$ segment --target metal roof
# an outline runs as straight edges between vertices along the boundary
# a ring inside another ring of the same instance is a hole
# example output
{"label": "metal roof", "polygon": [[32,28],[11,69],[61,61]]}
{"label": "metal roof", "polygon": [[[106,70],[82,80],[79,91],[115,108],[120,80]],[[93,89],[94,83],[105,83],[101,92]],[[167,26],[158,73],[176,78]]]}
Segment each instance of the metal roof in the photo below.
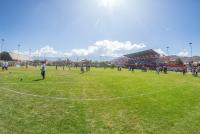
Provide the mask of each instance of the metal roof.
{"label": "metal roof", "polygon": [[150,49],[148,50],[143,51],[130,54],[124,55],[125,56],[129,58],[134,58],[141,57],[146,56],[144,57],[149,56],[153,55],[154,56],[158,56],[159,58],[160,54],[151,49]]}

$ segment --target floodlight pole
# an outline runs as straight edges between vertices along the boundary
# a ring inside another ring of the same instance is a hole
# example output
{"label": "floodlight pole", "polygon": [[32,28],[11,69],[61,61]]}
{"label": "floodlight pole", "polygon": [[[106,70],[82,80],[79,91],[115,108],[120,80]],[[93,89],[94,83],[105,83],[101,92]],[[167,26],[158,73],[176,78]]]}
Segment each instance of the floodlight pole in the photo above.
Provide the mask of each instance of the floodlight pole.
{"label": "floodlight pole", "polygon": [[102,56],[100,54],[100,62],[102,62]]}
{"label": "floodlight pole", "polygon": [[167,50],[167,54],[169,57],[169,48],[171,47],[167,46],[166,48]]}
{"label": "floodlight pole", "polygon": [[29,49],[29,57],[31,57],[31,55],[32,49]]}
{"label": "floodlight pole", "polygon": [[192,43],[189,43],[189,44],[191,51],[191,59],[193,59],[193,52]]}
{"label": "floodlight pole", "polygon": [[[3,47],[5,39],[3,38],[0,40],[2,41],[1,46],[1,53],[3,51]],[[2,59],[0,55],[0,61]]]}
{"label": "floodlight pole", "polygon": [[1,40],[2,44],[1,42],[1,53],[3,51],[3,47],[5,40],[3,37]]}
{"label": "floodlight pole", "polygon": [[32,50],[30,48],[29,51],[29,61],[28,64],[31,60],[31,54]]}
{"label": "floodlight pole", "polygon": [[18,54],[17,61],[19,61],[19,54],[20,46],[22,45],[18,44]]}
{"label": "floodlight pole", "polygon": [[20,46],[22,45],[18,44],[18,53],[19,55]]}

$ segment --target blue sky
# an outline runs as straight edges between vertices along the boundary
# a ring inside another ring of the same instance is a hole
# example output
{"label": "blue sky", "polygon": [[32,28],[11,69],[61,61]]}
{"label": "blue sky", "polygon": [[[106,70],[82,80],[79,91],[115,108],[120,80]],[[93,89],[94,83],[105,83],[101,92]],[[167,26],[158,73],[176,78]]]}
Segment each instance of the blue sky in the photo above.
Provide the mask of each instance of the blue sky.
{"label": "blue sky", "polygon": [[189,42],[193,42],[193,55],[200,55],[200,1],[198,0],[0,0],[0,38],[5,38],[4,46],[3,49],[9,51],[17,51],[17,44],[21,44],[20,51],[26,53],[31,49],[34,54],[40,53],[52,55],[63,55],[74,56],[72,55],[87,56],[89,55],[94,56],[115,56],[151,48],[166,52],[166,46],[170,47],[169,54],[190,55],[190,48],[188,44]]}

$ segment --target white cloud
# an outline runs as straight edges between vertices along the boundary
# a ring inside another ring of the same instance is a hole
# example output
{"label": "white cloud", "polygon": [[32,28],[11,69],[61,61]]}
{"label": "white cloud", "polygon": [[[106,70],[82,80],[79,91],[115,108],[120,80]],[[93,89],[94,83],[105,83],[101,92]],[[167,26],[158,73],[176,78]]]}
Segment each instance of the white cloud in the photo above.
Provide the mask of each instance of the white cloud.
{"label": "white cloud", "polygon": [[153,51],[155,51],[161,55],[162,56],[168,55],[161,49],[156,49]]}
{"label": "white cloud", "polygon": [[57,51],[52,47],[48,46],[44,46],[46,47],[43,47],[39,49],[38,49],[30,54],[33,56],[51,56],[58,55],[61,53]]}
{"label": "white cloud", "polygon": [[104,56],[117,57],[129,52],[135,50],[141,49],[146,47],[146,45],[142,44],[133,44],[129,41],[123,42],[116,41],[102,40],[103,41],[98,41],[94,43],[95,44],[89,46],[88,48],[84,49],[72,49],[70,52],[66,53],[65,54],[65,55],[72,56]]}
{"label": "white cloud", "polygon": [[28,51],[19,51],[18,53],[18,50],[14,50],[11,52],[20,54],[24,55],[28,55],[32,57],[36,56],[37,57],[41,57],[45,56],[46,58],[46,56],[51,57],[63,56],[63,53],[55,50],[53,47],[47,46],[45,46],[32,52]]}
{"label": "white cloud", "polygon": [[23,52],[21,52],[17,50],[13,50],[12,52],[18,54],[26,54]]}
{"label": "white cloud", "polygon": [[[61,57],[65,56],[70,57],[97,57],[101,56],[108,57],[118,57],[128,53],[130,53],[136,50],[142,49],[146,47],[146,45],[142,44],[134,44],[129,41],[123,42],[115,41],[103,40],[101,41],[97,41],[93,44],[89,46],[86,48],[77,49],[73,49],[68,52],[61,52],[56,50],[52,47],[48,46],[45,46],[30,53],[31,52],[26,51],[22,52],[18,52],[21,54],[29,55],[32,57]],[[17,49],[12,52],[18,53]]]}
{"label": "white cloud", "polygon": [[177,54],[179,55],[177,56],[185,57],[189,56],[189,52],[185,49]]}

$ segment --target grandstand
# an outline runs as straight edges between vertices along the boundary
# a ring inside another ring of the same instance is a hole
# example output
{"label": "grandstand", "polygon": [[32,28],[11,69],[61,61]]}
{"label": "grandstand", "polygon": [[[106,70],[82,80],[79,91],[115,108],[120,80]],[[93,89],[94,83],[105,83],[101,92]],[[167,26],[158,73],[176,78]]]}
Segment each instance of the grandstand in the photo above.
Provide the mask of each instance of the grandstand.
{"label": "grandstand", "polygon": [[160,62],[160,54],[151,49],[149,50],[147,50],[143,51],[130,54],[125,55],[123,56],[128,57],[128,59],[126,63],[126,67],[131,67],[138,68],[142,69],[140,68],[146,67],[150,69],[155,69],[156,67]]}

